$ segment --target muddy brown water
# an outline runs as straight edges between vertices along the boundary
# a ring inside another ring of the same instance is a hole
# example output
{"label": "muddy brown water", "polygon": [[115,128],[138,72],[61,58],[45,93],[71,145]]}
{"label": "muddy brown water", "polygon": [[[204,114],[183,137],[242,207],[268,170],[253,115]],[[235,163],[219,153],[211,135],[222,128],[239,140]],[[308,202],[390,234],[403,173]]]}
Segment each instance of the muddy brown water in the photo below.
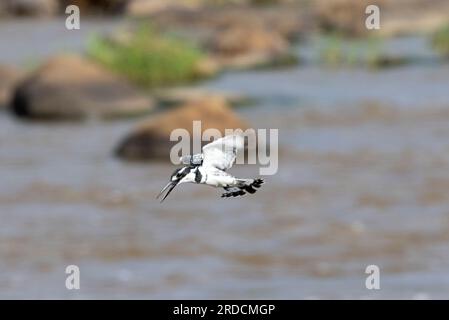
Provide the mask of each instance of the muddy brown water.
{"label": "muddy brown water", "polygon": [[[299,298],[449,298],[449,90],[449,66],[439,64],[428,64],[374,72],[363,70],[327,70],[310,65],[288,70],[232,73],[201,85],[210,88],[237,91],[261,98],[256,106],[236,109],[241,116],[259,128],[280,128],[280,162],[278,174],[266,178],[268,183],[254,196],[232,200],[220,200],[218,190],[189,184],[174,191],[163,205],[154,198],[173,170],[172,165],[159,163],[139,164],[125,163],[111,157],[111,150],[136,121],[103,122],[91,121],[81,124],[44,124],[19,121],[7,113],[0,113],[0,298],[250,298]],[[81,291],[68,291],[65,287],[65,266],[77,264],[81,271]],[[370,291],[365,288],[365,267],[372,263],[381,268],[381,290]],[[411,52],[429,54],[423,39],[408,39],[398,44]],[[243,176],[258,175],[257,168],[238,166],[231,172]]]}

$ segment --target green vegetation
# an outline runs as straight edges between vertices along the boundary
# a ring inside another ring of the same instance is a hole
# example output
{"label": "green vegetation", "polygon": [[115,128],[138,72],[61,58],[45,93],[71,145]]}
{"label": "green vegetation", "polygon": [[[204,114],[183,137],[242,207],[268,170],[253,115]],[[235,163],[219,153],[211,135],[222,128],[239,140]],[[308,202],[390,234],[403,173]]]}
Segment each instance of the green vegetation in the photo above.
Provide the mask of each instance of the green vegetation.
{"label": "green vegetation", "polygon": [[278,56],[280,57],[275,57],[270,61],[266,63],[262,63],[257,65],[251,66],[250,70],[267,70],[280,69],[289,68],[297,65],[301,62],[299,57],[293,52],[289,52],[282,55]]}
{"label": "green vegetation", "polygon": [[447,58],[449,58],[449,24],[436,31],[434,34],[432,38],[432,44],[434,48],[438,53]]}
{"label": "green vegetation", "polygon": [[195,47],[187,42],[177,38],[158,34],[148,26],[144,26],[139,28],[136,32],[122,39],[112,39],[102,38],[97,36],[92,38],[88,46],[88,53],[90,57],[117,73],[125,76],[132,81],[148,88],[180,83],[193,80],[202,76],[198,70],[198,64],[203,57],[202,53]]}
{"label": "green vegetation", "polygon": [[366,39],[347,39],[339,35],[330,35],[323,38],[320,45],[319,54],[321,63],[331,67],[366,67],[375,69],[400,65],[406,63],[408,59],[401,57],[391,56],[385,54],[381,40],[381,39],[374,37]]}

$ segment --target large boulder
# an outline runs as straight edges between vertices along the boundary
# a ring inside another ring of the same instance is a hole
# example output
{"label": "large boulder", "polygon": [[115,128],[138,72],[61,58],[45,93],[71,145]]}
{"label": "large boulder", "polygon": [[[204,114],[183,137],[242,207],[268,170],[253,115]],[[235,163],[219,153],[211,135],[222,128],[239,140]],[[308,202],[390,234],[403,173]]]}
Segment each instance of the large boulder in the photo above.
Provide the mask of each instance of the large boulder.
{"label": "large boulder", "polygon": [[[165,29],[189,29],[193,31],[198,31],[194,34],[201,39],[201,34],[205,34],[233,26],[238,26],[243,24],[248,27],[260,26],[281,34],[285,38],[293,40],[296,39],[299,33],[304,30],[307,13],[304,6],[291,6],[287,5],[271,6],[227,5],[213,6],[199,6],[194,2],[184,2],[174,5],[172,1],[161,1],[165,5],[158,5],[158,9],[151,15],[152,22],[156,25]],[[150,2],[143,0],[133,0],[139,2]]]}
{"label": "large boulder", "polygon": [[210,97],[203,100],[189,102],[186,104],[177,108],[159,115],[150,117],[137,126],[133,131],[120,142],[116,150],[116,154],[120,157],[129,160],[169,159],[171,147],[178,142],[170,142],[170,136],[173,130],[181,128],[186,129],[192,137],[193,127],[193,121],[197,120],[201,120],[201,131],[211,128],[218,129],[224,135],[226,129],[239,129],[246,130],[249,126],[233,112],[223,99],[216,97]]}
{"label": "large boulder", "polygon": [[18,83],[22,76],[22,72],[17,69],[13,67],[4,65],[0,65],[0,109],[7,106],[10,102],[15,85]]}
{"label": "large boulder", "polygon": [[79,119],[92,116],[105,117],[116,117],[129,116],[148,112],[153,106],[152,100],[125,81],[95,64],[79,56],[73,55],[62,55],[51,59],[17,86],[14,96],[12,107],[15,114],[22,117],[50,119]]}
{"label": "large boulder", "polygon": [[4,2],[0,2],[0,18],[2,18],[2,17],[7,15],[8,11],[7,13],[7,8],[5,3]]}
{"label": "large boulder", "polygon": [[59,5],[58,0],[2,0],[0,4],[0,15],[25,16],[47,16],[56,14],[59,10]]}
{"label": "large boulder", "polygon": [[271,6],[267,8],[263,7],[245,6],[243,7],[237,6],[234,8],[231,7],[226,10],[216,9],[212,14],[206,11],[202,14],[204,20],[216,30],[225,29],[231,27],[243,27],[251,30],[257,28],[264,28],[278,34],[287,40],[294,41],[298,39],[300,33],[304,27],[304,17],[302,17],[301,11],[298,7],[280,6],[275,7]]}
{"label": "large boulder", "polygon": [[129,4],[130,0],[61,0],[61,5],[63,12],[68,5],[77,5],[80,9],[81,14],[121,14],[125,12],[128,4]]}
{"label": "large boulder", "polygon": [[233,56],[255,52],[269,52],[278,53],[282,52],[286,49],[287,45],[286,41],[278,34],[264,29],[260,27],[252,28],[249,29],[242,26],[232,26],[218,32],[210,44],[210,49],[217,54],[225,56]]}
{"label": "large boulder", "polygon": [[249,27],[244,25],[231,26],[216,32],[207,45],[208,49],[211,53],[213,58],[217,61],[219,65],[230,68],[251,68],[261,66],[269,66],[282,64],[292,59],[288,42],[280,33],[271,31],[266,28],[255,25]]}
{"label": "large boulder", "polygon": [[158,14],[163,11],[170,10],[189,9],[196,8],[201,5],[199,2],[172,0],[150,0],[152,1],[144,0],[130,0],[125,12],[129,15],[138,17],[145,16],[150,16],[154,14]]}
{"label": "large boulder", "polygon": [[[365,11],[368,5],[373,4],[371,0],[318,0],[316,7],[316,20],[320,28],[328,32],[338,32],[348,36],[359,36],[366,35],[370,30],[367,29],[365,25],[365,21],[367,17]],[[384,4],[385,0],[379,0],[374,4],[381,6]]]}
{"label": "large boulder", "polygon": [[162,10],[150,16],[155,25],[164,30],[184,30],[186,36],[191,37],[211,54],[211,59],[221,68],[250,68],[262,66],[270,66],[289,65],[297,62],[297,58],[291,51],[291,42],[298,40],[307,23],[303,13],[297,7],[285,6],[240,6],[231,5],[227,6],[204,6],[197,8],[183,8]]}
{"label": "large boulder", "polygon": [[81,15],[90,14],[120,14],[125,12],[130,0],[0,0],[0,16],[4,15],[17,16],[45,16],[54,15],[58,13],[65,13],[66,6],[73,5],[77,5],[80,9]]}
{"label": "large boulder", "polygon": [[243,105],[251,103],[253,101],[249,97],[241,94],[230,92],[215,90],[205,89],[193,87],[177,87],[173,88],[165,88],[153,91],[153,95],[157,100],[160,105],[167,106],[179,105],[184,104],[188,102],[193,102],[211,97],[224,99],[230,104],[234,106]]}

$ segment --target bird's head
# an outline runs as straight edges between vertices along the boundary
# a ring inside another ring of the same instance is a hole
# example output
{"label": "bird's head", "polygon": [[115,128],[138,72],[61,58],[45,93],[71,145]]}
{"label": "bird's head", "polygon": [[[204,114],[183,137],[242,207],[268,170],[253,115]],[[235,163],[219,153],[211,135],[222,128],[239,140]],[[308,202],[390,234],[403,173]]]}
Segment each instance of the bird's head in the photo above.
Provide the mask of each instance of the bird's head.
{"label": "bird's head", "polygon": [[161,201],[162,202],[164,201],[175,187],[180,184],[190,182],[194,182],[195,180],[195,172],[194,174],[195,167],[190,166],[186,166],[175,170],[173,174],[171,175],[169,183],[162,189],[157,197],[158,199],[168,188],[168,190],[165,195]]}

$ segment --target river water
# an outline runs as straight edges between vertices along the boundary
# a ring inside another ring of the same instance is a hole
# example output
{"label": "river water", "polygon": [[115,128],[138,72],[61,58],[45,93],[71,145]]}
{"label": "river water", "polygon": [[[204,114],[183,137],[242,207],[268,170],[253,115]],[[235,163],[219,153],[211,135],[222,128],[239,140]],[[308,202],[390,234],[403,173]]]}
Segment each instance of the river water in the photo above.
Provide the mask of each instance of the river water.
{"label": "river water", "polygon": [[[294,69],[229,73],[199,86],[241,93],[259,99],[255,105],[236,109],[237,113],[257,128],[279,128],[279,169],[254,196],[228,200],[219,199],[219,190],[188,184],[177,189],[162,205],[154,198],[173,170],[171,164],[157,163],[139,164],[122,162],[111,155],[118,141],[135,125],[136,120],[64,124],[32,123],[17,120],[6,112],[0,114],[0,298],[151,298],[315,299],[440,298],[449,298],[449,66],[435,62],[378,71],[359,69],[326,69],[309,62]],[[430,59],[435,59],[423,38],[405,38],[388,41],[388,49]],[[26,28],[8,46],[3,24],[0,28],[0,61],[23,64],[30,58],[26,53],[10,55],[14,43],[22,45],[32,27]],[[81,273],[81,290],[70,291],[65,288],[65,267],[72,264],[79,266]],[[373,263],[381,268],[380,290],[367,290],[365,268]],[[258,175],[257,167],[238,166],[231,172],[241,176]],[[35,49],[42,58],[59,48],[57,40],[48,37],[53,50]],[[299,53],[313,58],[313,45]],[[47,27],[54,31],[57,24],[51,22]],[[80,44],[70,50],[81,50]]]}

